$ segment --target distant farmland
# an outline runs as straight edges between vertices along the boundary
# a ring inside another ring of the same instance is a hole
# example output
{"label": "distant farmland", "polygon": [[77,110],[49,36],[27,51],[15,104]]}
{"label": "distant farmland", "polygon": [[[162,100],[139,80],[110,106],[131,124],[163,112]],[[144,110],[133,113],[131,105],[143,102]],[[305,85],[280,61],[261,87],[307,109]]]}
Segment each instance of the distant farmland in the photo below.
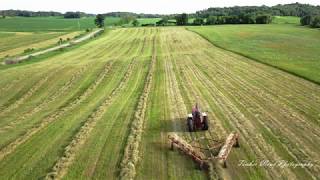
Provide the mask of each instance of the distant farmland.
{"label": "distant farmland", "polygon": [[[71,39],[81,34],[85,33],[85,30],[95,28],[94,19],[96,17],[88,17],[77,19],[66,19],[62,17],[7,17],[4,19],[0,19],[0,61],[3,61],[3,58],[7,56],[13,56],[21,54],[26,50],[31,49],[37,50],[50,47],[49,46],[56,45],[61,37],[64,40]],[[105,24],[107,27],[117,25],[119,26],[120,17],[106,17]],[[138,20],[140,24],[138,25],[149,24],[154,24],[161,19],[159,18],[142,18]],[[132,26],[132,24],[128,24],[128,26]]]}
{"label": "distant farmland", "polygon": [[25,53],[26,50],[31,49],[37,50],[41,49],[57,44],[60,38],[64,39],[62,40],[72,39],[77,36],[85,32],[74,31],[76,32],[0,32],[0,59],[5,57],[8,56],[12,56],[20,54]]}
{"label": "distant farmland", "polygon": [[[4,179],[40,179],[44,178],[73,179],[115,179],[133,174],[137,179],[207,179],[209,174],[199,170],[190,158],[179,152],[170,150],[167,137],[169,133],[175,133],[189,141],[202,137],[206,138],[203,146],[210,145],[210,139],[223,139],[232,131],[239,132],[241,147],[232,151],[227,162],[229,167],[225,169],[215,163],[210,173],[211,178],[250,179],[308,179],[317,178],[320,173],[319,163],[320,151],[318,143],[320,136],[320,86],[285,72],[222,49],[215,46],[197,34],[181,27],[152,28],[118,28],[72,50],[46,57],[38,61],[27,63],[0,70],[0,177]],[[233,47],[237,45],[245,51],[246,43],[240,44],[235,36],[226,36],[237,32],[244,39],[250,39],[251,32],[261,34],[260,26],[213,26],[193,29],[201,33],[208,33],[208,38],[219,39],[226,45],[231,44],[218,34],[224,33],[227,39],[233,38]],[[187,131],[186,118],[195,102],[199,103],[202,109],[208,113],[210,130],[191,133]],[[281,160],[296,163],[310,162],[316,166],[309,167],[279,167],[269,168],[257,166],[249,167],[238,166],[240,160],[259,162],[265,159],[275,162]],[[261,27],[266,28],[266,39],[269,39],[269,32],[287,30],[291,38],[299,30],[288,26],[278,27],[270,25]],[[305,34],[306,42],[314,42],[310,37],[318,35],[314,32]],[[283,46],[282,41],[271,41],[276,45]],[[317,44],[312,44],[309,49],[318,48]],[[293,57],[292,54],[282,54],[287,57]],[[316,57],[316,51],[309,57]],[[281,32],[279,37],[283,37],[288,40]],[[263,40],[261,47],[266,48]],[[246,31],[241,27],[246,27],[250,33]],[[306,54],[312,50],[305,50]]]}
{"label": "distant farmland", "polygon": [[[76,31],[83,31],[89,28],[95,28],[94,19],[96,17],[88,17],[77,19],[66,19],[62,17],[8,17],[4,19],[0,19],[0,31],[15,32],[36,32],[51,31],[55,32]],[[114,17],[107,17],[105,21],[107,26],[112,25],[118,22],[120,18]]]}

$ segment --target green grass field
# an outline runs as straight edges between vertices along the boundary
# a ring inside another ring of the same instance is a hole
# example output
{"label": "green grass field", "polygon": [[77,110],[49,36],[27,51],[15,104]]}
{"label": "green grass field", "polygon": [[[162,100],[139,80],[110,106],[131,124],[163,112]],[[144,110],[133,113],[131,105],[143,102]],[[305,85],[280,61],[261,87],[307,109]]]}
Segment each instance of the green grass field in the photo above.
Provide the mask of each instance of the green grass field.
{"label": "green grass field", "polygon": [[282,24],[271,24],[269,25],[236,25],[238,26],[230,25],[215,26],[197,27],[190,27],[189,29],[200,34],[214,44],[225,49],[233,51],[269,65],[279,68],[307,79],[315,82],[320,83],[320,59],[319,61],[320,53],[320,30],[308,28],[296,25]]}
{"label": "green grass field", "polygon": [[[320,86],[277,69],[214,46],[199,35],[182,27],[165,27],[161,28],[121,28],[115,29],[91,41],[71,50],[45,57],[40,61],[32,61],[0,70],[0,179],[117,179],[121,177],[141,179],[209,179],[259,179],[316,179],[320,172],[320,151],[317,143],[320,137]],[[199,145],[204,146],[212,144],[210,139],[223,139],[233,131],[240,133],[240,148],[234,148],[227,161],[228,168],[223,168],[217,163],[213,163],[212,168],[209,172],[199,170],[194,162],[188,157],[176,150],[171,151],[167,136],[172,132],[189,141],[203,136],[206,140]],[[187,132],[186,117],[195,102],[199,103],[202,110],[207,111],[209,119],[209,131]],[[277,167],[269,168],[261,166],[245,167],[239,165],[241,160],[249,162],[267,160],[274,162],[283,160],[294,163],[311,162],[313,167]],[[246,26],[250,29],[257,30],[257,26]],[[272,25],[262,27],[278,29]],[[218,26],[227,30],[229,26]],[[215,27],[206,27],[208,31]]]}
{"label": "green grass field", "polygon": [[[89,28],[96,28],[94,21],[95,17],[87,17],[79,19],[65,19],[62,17],[8,17],[4,19],[0,19],[0,31],[15,32],[38,32],[49,31],[58,32],[83,31]],[[113,25],[118,22],[121,18],[113,17],[106,17],[105,21],[105,25],[108,26]]]}
{"label": "green grass field", "polygon": [[272,23],[275,24],[294,24],[299,25],[300,23],[300,19],[299,17],[289,16],[274,16],[272,20]]}
{"label": "green grass field", "polygon": [[140,25],[147,24],[157,24],[155,23],[159,21],[160,20],[162,19],[160,18],[139,18],[138,21]]}

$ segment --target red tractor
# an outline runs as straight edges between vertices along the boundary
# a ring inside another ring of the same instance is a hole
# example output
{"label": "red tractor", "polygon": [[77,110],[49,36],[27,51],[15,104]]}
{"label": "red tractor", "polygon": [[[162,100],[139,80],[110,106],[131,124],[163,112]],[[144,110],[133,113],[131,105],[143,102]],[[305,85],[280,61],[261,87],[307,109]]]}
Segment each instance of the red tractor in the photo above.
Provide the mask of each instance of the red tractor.
{"label": "red tractor", "polygon": [[206,113],[205,112],[201,113],[198,107],[198,104],[196,104],[194,108],[193,106],[192,113],[193,114],[188,114],[187,121],[188,128],[190,132],[200,130],[208,130],[208,118]]}

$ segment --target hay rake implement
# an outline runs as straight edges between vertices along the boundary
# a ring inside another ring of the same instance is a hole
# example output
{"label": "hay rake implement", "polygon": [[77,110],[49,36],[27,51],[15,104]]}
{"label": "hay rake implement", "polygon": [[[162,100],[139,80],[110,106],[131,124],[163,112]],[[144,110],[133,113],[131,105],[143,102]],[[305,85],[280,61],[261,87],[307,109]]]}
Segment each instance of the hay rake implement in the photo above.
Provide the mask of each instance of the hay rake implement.
{"label": "hay rake implement", "polygon": [[[208,169],[210,161],[217,161],[226,169],[227,165],[226,161],[231,151],[232,147],[239,147],[239,134],[233,132],[227,137],[225,141],[217,140],[213,140],[202,138],[192,140],[194,141],[188,142],[186,141],[180,137],[176,134],[170,134],[168,137],[171,144],[171,148],[173,151],[174,147],[175,147],[181,151],[185,154],[189,156],[199,165],[200,169]],[[200,141],[201,140],[206,140],[215,142],[213,143],[209,146],[205,147],[201,147],[200,145],[190,145],[196,143]]]}

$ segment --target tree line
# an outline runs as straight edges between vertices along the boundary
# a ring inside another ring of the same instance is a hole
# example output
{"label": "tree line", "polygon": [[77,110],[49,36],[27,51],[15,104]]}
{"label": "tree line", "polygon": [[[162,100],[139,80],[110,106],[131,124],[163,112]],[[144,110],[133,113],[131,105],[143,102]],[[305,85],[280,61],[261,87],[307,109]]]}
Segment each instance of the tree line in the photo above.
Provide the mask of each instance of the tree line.
{"label": "tree line", "polygon": [[270,7],[266,6],[241,6],[218,8],[209,8],[205,10],[199,11],[198,11],[194,14],[190,15],[196,17],[206,18],[210,16],[238,16],[242,14],[250,14],[254,15],[261,14],[269,14],[273,16],[294,16],[303,17],[307,15],[314,14],[320,14],[320,6],[315,6],[307,4],[294,3],[292,4],[278,5]]}
{"label": "tree line", "polygon": [[41,11],[33,12],[35,11],[17,10],[1,10],[0,12],[0,16],[6,17],[4,16],[9,16],[14,17],[12,16],[29,17],[41,17],[58,16],[62,16],[65,18],[80,18],[86,16],[94,16],[93,14],[89,14],[82,12],[69,12],[63,13],[51,11]]}
{"label": "tree line", "polygon": [[31,17],[39,17],[56,16],[62,16],[63,14],[59,12],[49,11],[39,11],[35,12],[33,11],[17,10],[1,10],[0,13],[1,16],[14,16]]}
{"label": "tree line", "polygon": [[123,18],[124,17],[129,17],[144,18],[158,18],[163,16],[164,15],[154,14],[150,14],[138,13],[140,14],[129,12],[112,12],[103,14],[104,16],[119,17]]}
{"label": "tree line", "polygon": [[304,26],[309,26],[313,28],[320,28],[320,15],[309,15],[302,17],[300,20],[301,25]]}
{"label": "tree line", "polygon": [[178,15],[175,17],[177,26],[178,25],[209,25],[228,24],[268,24],[272,22],[272,16],[267,14],[253,15],[247,14],[243,15],[243,14],[236,16],[210,16],[206,18],[198,17],[194,18],[193,22],[189,24],[189,19],[187,14],[183,13],[185,14]]}
{"label": "tree line", "polygon": [[67,12],[63,15],[65,19],[66,18],[79,18],[83,17],[88,16],[88,15],[82,12]]}

